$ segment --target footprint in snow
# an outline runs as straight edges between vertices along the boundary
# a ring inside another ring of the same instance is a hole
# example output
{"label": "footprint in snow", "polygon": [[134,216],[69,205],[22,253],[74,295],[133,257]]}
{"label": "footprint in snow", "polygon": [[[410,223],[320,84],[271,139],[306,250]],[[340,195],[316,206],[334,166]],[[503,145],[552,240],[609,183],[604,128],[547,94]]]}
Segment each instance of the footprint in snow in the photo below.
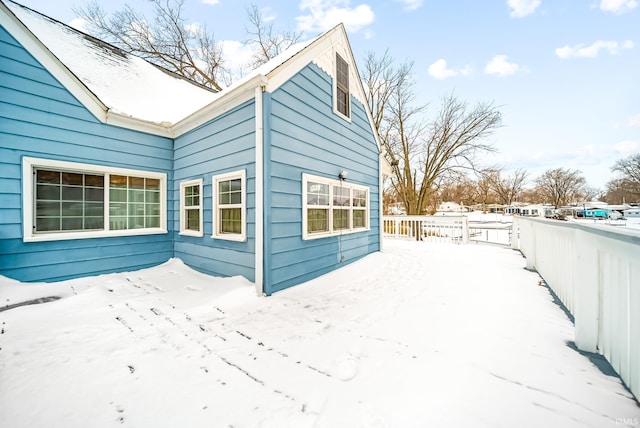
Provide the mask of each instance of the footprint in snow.
{"label": "footprint in snow", "polygon": [[339,363],[338,368],[337,376],[340,380],[344,381],[348,381],[352,379],[357,375],[358,371],[358,366],[356,358],[352,355],[350,355]]}

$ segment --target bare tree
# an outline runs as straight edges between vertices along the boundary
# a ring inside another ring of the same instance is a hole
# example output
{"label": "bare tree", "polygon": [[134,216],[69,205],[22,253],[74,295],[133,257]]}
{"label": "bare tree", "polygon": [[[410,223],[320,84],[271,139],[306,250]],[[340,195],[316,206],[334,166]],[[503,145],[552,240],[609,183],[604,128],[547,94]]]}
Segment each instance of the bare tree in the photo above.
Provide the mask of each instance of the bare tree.
{"label": "bare tree", "polygon": [[626,192],[630,193],[636,197],[640,197],[640,153],[633,155],[626,158],[618,160],[611,169],[619,175],[619,180],[621,180]]}
{"label": "bare tree", "polygon": [[421,176],[421,180],[416,179],[420,176],[414,172],[415,180],[419,186],[414,187],[415,197],[413,209],[415,213],[420,213],[434,185],[444,176],[458,176],[465,171],[473,171],[477,169],[478,155],[482,153],[494,152],[495,148],[484,140],[501,125],[501,115],[494,105],[480,103],[471,109],[466,102],[458,100],[455,96],[451,95],[442,99],[441,108],[436,118],[428,124],[428,128],[420,147],[417,170]]}
{"label": "bare tree", "polygon": [[546,203],[550,203],[557,207],[566,205],[584,198],[584,194],[586,181],[580,171],[562,168],[556,168],[545,172],[535,180],[536,185],[540,195],[544,197]]}
{"label": "bare tree", "polygon": [[478,202],[483,206],[483,210],[486,210],[486,205],[496,202],[496,196],[492,184],[494,180],[493,177],[494,175],[498,174],[498,170],[493,168],[487,168],[476,172],[477,178],[476,186],[478,195]]}
{"label": "bare tree", "polygon": [[278,32],[274,31],[272,20],[268,24],[260,10],[254,3],[246,9],[251,26],[244,29],[250,37],[244,44],[256,47],[248,67],[253,70],[283,52],[294,44],[299,41],[302,33],[284,31]]}
{"label": "bare tree", "polygon": [[438,200],[442,202],[452,201],[467,206],[475,205],[479,200],[479,190],[476,182],[465,176],[464,177],[446,180],[440,187],[438,196]]}
{"label": "bare tree", "polygon": [[408,62],[401,64],[397,69],[393,65],[395,61],[386,50],[380,59],[372,52],[367,53],[361,78],[366,92],[367,103],[372,114],[375,127],[377,130],[381,129],[386,114],[386,110],[392,96],[397,89],[406,85],[411,85],[410,78],[413,63]]}
{"label": "bare tree", "polygon": [[89,30],[93,35],[126,51],[141,57],[153,63],[215,90],[221,90],[223,82],[230,83],[230,76],[223,67],[222,46],[207,30],[205,26],[187,25],[183,16],[184,0],[148,0],[153,4],[154,16],[153,21],[147,20],[145,16],[127,5],[122,10],[114,12],[110,18],[97,1],[93,0],[84,7],[74,9],[76,15],[87,20]]}
{"label": "bare tree", "polygon": [[495,173],[488,176],[491,187],[495,193],[497,198],[496,202],[500,204],[509,205],[516,201],[523,190],[527,175],[527,171],[523,169],[516,169],[509,175],[502,177],[500,171],[495,171]]}
{"label": "bare tree", "polygon": [[640,202],[640,194],[632,190],[634,190],[629,181],[624,179],[613,179],[608,182],[606,186],[606,192],[604,196],[604,201],[610,204],[621,204],[631,202]]}

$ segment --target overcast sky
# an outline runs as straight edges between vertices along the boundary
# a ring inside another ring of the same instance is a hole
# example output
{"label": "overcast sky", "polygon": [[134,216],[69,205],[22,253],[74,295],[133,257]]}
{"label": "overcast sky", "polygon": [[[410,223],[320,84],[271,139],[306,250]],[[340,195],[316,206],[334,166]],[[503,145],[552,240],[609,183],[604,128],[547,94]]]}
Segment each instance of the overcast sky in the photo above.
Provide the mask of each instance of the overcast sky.
{"label": "overcast sky", "polygon": [[[254,0],[264,17],[272,20],[276,29],[302,32],[305,40],[341,22],[345,23],[356,59],[360,65],[368,51],[381,55],[387,49],[398,62],[413,61],[417,103],[430,103],[428,114],[436,114],[442,96],[453,94],[469,102],[494,102],[503,114],[503,127],[490,138],[500,152],[485,159],[485,165],[501,164],[510,169],[525,168],[531,180],[546,170],[560,167],[581,170],[591,187],[602,188],[611,177],[610,169],[616,160],[640,152],[640,8],[637,0],[338,0]],[[248,55],[240,43],[247,38],[247,7],[252,3],[236,0],[185,0],[185,16],[190,23],[204,25],[225,43],[228,61],[245,62]],[[68,24],[80,25],[72,8],[87,4],[85,0],[20,0],[23,4]],[[132,8],[143,11],[149,8],[147,0],[127,0]],[[106,10],[120,9],[125,1],[110,0],[101,2]]]}

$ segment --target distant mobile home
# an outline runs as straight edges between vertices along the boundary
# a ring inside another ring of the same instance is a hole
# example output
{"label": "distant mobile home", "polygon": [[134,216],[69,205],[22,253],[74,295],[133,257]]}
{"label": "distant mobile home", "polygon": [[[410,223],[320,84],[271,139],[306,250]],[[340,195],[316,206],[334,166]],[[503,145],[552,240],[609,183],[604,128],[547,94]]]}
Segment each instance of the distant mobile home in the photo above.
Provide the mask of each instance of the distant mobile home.
{"label": "distant mobile home", "polygon": [[221,92],[211,91],[16,3],[0,0],[0,232],[0,274],[23,281],[48,281],[149,267],[176,257],[197,270],[219,276],[241,275],[256,283],[257,292],[268,295],[319,276],[380,249],[381,175],[385,164],[344,27],[340,25],[308,42],[298,44]]}

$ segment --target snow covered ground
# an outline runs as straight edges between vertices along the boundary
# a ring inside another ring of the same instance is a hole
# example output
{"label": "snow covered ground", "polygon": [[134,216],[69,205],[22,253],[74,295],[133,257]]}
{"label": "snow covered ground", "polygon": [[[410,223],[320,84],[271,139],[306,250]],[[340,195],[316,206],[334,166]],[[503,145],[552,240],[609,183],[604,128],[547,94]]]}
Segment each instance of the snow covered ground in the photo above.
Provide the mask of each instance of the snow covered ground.
{"label": "snow covered ground", "polygon": [[426,427],[589,427],[640,426],[640,407],[617,377],[605,374],[572,346],[574,327],[536,274],[525,270],[525,260],[514,250],[488,245],[443,245],[385,240],[385,250],[315,280],[263,299],[256,296],[253,285],[242,278],[214,278],[192,271],[176,260],[142,271],[93,277],[52,284],[22,284],[0,277],[0,307],[40,297],[61,296],[57,301],[0,311],[0,427]]}

